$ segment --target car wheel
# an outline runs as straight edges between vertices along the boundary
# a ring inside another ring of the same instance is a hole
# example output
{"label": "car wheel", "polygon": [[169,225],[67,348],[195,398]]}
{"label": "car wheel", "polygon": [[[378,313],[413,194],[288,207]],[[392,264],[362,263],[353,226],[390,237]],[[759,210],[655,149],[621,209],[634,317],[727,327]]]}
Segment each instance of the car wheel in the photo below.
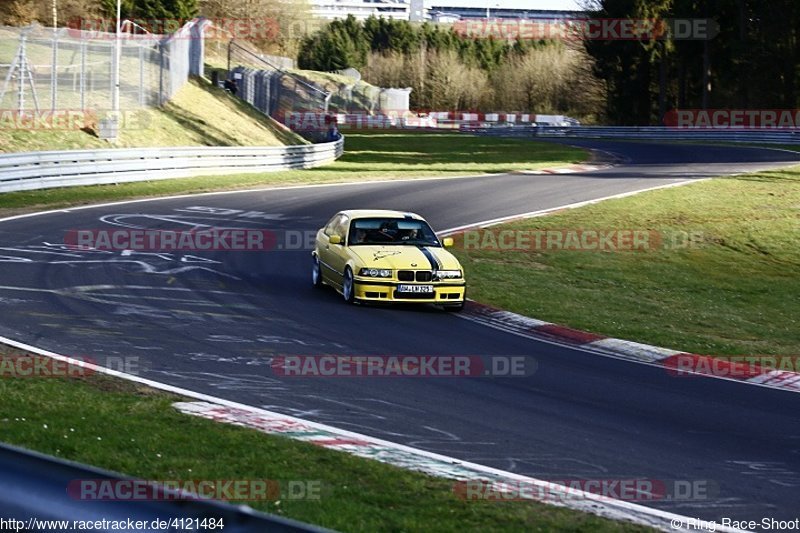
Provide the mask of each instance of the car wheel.
{"label": "car wheel", "polygon": [[342,288],[342,292],[344,300],[348,303],[354,303],[355,299],[354,294],[354,284],[353,275],[350,267],[346,267],[344,274]]}
{"label": "car wheel", "polygon": [[321,266],[318,257],[313,256],[312,277],[312,282],[313,286],[317,288],[321,287],[323,283],[322,280]]}

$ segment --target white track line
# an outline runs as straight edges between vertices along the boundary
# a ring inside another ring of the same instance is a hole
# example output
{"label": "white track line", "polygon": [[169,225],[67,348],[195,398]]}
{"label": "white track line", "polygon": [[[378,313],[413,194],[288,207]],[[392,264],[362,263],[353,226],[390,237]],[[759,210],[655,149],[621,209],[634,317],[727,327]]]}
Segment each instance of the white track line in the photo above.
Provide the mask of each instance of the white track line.
{"label": "white track line", "polygon": [[539,210],[515,215],[511,215],[446,229],[438,233],[443,236],[448,236],[468,229],[477,228],[484,228],[515,220],[544,216],[558,211],[578,208],[613,199],[618,199],[627,197],[654,190],[677,187],[709,180],[713,178],[701,178],[699,179],[685,180],[636,190],[585,201],[577,202],[556,207]]}

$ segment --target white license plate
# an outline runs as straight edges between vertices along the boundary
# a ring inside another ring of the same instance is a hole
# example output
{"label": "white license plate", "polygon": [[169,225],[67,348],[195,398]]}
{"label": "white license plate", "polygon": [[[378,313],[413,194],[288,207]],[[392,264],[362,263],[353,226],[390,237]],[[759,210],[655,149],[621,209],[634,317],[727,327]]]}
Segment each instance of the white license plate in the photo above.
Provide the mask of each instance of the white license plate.
{"label": "white license plate", "polygon": [[433,293],[435,288],[431,285],[402,285],[398,285],[397,292],[408,293]]}

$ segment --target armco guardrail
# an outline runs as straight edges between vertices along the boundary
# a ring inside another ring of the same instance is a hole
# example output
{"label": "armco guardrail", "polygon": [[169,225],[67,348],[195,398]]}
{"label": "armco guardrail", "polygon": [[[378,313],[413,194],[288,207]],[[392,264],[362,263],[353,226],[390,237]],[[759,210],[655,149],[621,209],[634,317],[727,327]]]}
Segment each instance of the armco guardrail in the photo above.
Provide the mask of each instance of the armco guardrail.
{"label": "armco guardrail", "polygon": [[[256,512],[248,507],[231,505],[203,499],[178,499],[179,493],[168,491],[169,497],[157,501],[129,500],[121,501],[76,499],[66,489],[78,480],[91,480],[98,483],[114,483],[130,479],[105,471],[7,445],[0,443],[0,518],[4,521],[0,526],[0,530],[37,532],[78,531],[72,521],[92,522],[92,531],[120,531],[112,523],[144,522],[147,526],[134,529],[141,532],[198,530],[203,531],[223,531],[227,533],[278,533],[303,532],[324,533],[330,530],[272,515]],[[194,520],[213,519],[218,526],[221,521],[223,527],[210,528],[198,527]],[[158,527],[158,521],[169,521],[177,519],[182,526]],[[62,521],[58,525],[46,521]]]}
{"label": "armco guardrail", "polygon": [[198,176],[199,175],[265,172],[293,169],[310,168],[333,162],[343,154],[345,138],[341,137],[337,141],[317,144],[271,147],[192,147],[170,148],[139,148],[13,153],[0,155],[0,192],[27,190],[82,185],[104,184]]}
{"label": "armco guardrail", "polygon": [[800,143],[800,130],[792,129],[739,129],[681,128],[651,126],[635,127],[579,126],[570,127],[548,126],[513,126],[497,125],[484,127],[462,127],[461,131],[491,135],[521,137],[550,137],[561,138],[565,137],[584,138],[612,138],[646,140],[742,142],[755,142],[789,144]]}

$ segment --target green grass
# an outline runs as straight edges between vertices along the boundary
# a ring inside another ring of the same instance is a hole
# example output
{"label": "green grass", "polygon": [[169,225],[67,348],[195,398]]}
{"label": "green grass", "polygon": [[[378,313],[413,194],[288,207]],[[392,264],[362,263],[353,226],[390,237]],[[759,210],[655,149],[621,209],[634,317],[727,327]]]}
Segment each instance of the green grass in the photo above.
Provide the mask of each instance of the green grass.
{"label": "green grass", "polygon": [[399,131],[344,132],[346,136],[345,155],[335,163],[323,168],[260,174],[246,174],[178,179],[109,185],[63,188],[0,194],[0,216],[24,210],[52,208],[133,198],[204,192],[275,185],[326,183],[375,179],[399,179],[432,176],[464,176],[560,165],[585,160],[586,154],[583,150],[549,143],[535,143],[530,141],[476,137],[453,133],[443,133],[409,130]]}
{"label": "green grass", "polygon": [[85,379],[0,379],[0,437],[5,442],[149,480],[275,480],[284,486],[291,480],[320,482],[320,499],[245,502],[253,508],[344,531],[642,531],[646,528],[609,521],[590,515],[533,502],[464,501],[454,494],[452,482],[284,438],[179,413],[170,405],[179,398],[96,374]]}
{"label": "green grass", "polygon": [[800,166],[789,169],[711,180],[678,188],[660,190],[497,227],[492,230],[573,229],[613,229],[654,230],[671,237],[686,232],[700,232],[695,244],[685,247],[665,247],[645,252],[529,251],[466,250],[459,239],[455,249],[468,274],[470,298],[530,316],[615,337],[704,354],[796,354],[800,343],[800,320],[797,310],[800,288]]}
{"label": "green grass", "polygon": [[[682,141],[668,141],[669,143],[674,144],[710,145],[746,147],[761,148],[768,148],[782,150],[786,150],[796,152],[800,152],[800,144],[789,144],[767,143],[742,142],[722,141],[711,141],[707,140],[699,141],[694,141],[684,140]],[[630,141],[634,143],[639,141]],[[650,141],[641,141],[645,143]]]}
{"label": "green grass", "polygon": [[204,81],[195,79],[186,84],[164,108],[135,110],[124,114],[123,128],[117,141],[112,144],[97,137],[96,127],[87,129],[40,130],[0,128],[0,152],[11,152],[96,148],[165,146],[272,146],[307,143],[303,139],[262,114],[247,104]]}
{"label": "green grass", "polygon": [[[800,151],[800,144],[762,144],[756,143],[752,144],[748,143],[746,146],[769,148],[785,150],[796,152]],[[742,146],[742,143],[734,144],[735,145]]]}

